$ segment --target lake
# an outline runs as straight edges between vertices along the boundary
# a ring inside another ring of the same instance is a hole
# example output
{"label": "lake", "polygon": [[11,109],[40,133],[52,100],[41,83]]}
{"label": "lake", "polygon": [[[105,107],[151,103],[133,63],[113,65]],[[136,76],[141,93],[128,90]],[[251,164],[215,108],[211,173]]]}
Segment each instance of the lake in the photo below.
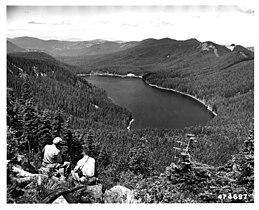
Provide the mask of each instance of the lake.
{"label": "lake", "polygon": [[181,95],[181,94],[166,90],[162,90],[154,87],[151,87],[146,84],[139,78],[126,78],[106,76],[98,76],[93,75],[84,77],[87,81],[96,86],[105,89],[108,95],[114,103],[120,106],[125,107],[133,114],[134,121],[131,126],[131,129],[138,129],[150,127],[155,128],[175,128],[180,129],[188,126],[203,125],[213,118],[213,115],[207,108],[197,101],[187,96]]}

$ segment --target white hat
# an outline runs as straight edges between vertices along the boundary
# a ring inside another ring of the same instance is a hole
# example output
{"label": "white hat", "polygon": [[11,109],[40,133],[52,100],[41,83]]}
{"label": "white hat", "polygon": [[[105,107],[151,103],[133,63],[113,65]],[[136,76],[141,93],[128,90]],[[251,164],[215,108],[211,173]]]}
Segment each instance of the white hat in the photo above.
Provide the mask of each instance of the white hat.
{"label": "white hat", "polygon": [[59,137],[55,137],[53,141],[53,144],[57,144],[61,142],[63,140]]}

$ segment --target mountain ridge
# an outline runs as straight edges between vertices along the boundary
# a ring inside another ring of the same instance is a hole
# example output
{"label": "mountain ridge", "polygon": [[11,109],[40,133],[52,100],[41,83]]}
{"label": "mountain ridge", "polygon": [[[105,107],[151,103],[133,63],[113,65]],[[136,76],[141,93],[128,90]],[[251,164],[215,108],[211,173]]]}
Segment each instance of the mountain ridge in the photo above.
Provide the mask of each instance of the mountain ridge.
{"label": "mountain ridge", "polygon": [[8,42],[9,41],[18,46],[26,49],[29,51],[42,51],[50,54],[55,57],[60,56],[69,56],[90,55],[105,54],[122,50],[129,47],[134,46],[138,42],[125,42],[119,43],[114,41],[110,41],[98,39],[87,41],[62,41],[54,39],[47,40],[43,40],[38,38],[25,36],[25,37],[8,38]]}
{"label": "mountain ridge", "polygon": [[228,48],[210,41],[204,42],[200,42],[196,39],[179,40],[181,41],[168,38],[162,39],[147,39],[143,40],[135,46],[129,48],[122,51],[104,55],[69,57],[60,57],[59,59],[67,63],[80,66],[86,70],[78,73],[88,73],[91,71],[99,71],[123,74],[134,73],[140,75],[150,72],[155,71],[161,67],[166,69],[179,64],[188,65],[190,61],[197,64],[198,60],[201,63],[207,63],[209,59],[211,61],[210,65],[217,65],[219,59],[224,56],[232,52]]}

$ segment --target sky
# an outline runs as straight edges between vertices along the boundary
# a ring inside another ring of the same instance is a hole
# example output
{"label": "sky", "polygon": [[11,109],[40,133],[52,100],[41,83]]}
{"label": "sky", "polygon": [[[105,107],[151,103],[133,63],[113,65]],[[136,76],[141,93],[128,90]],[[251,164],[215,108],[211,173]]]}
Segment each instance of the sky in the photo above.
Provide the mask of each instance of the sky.
{"label": "sky", "polygon": [[218,5],[159,5],[155,6],[147,5],[142,6],[138,5],[130,6],[125,5],[121,6],[108,5],[108,6],[41,6],[7,6],[7,37],[31,36],[43,39],[75,40],[84,40],[103,39],[108,40],[139,41],[148,38],[154,38],[158,39],[168,37],[173,39],[182,40],[191,38],[195,38],[201,41],[212,41],[221,44],[241,44],[245,46],[254,46],[254,42],[256,35],[255,9],[254,4],[248,5],[251,0],[247,0],[246,4]]}

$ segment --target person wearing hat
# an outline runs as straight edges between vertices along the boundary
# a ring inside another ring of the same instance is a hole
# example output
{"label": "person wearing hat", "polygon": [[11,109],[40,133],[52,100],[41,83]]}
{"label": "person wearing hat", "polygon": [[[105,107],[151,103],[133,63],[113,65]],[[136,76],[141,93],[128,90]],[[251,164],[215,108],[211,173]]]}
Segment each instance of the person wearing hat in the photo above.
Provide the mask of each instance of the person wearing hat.
{"label": "person wearing hat", "polygon": [[43,150],[43,156],[42,167],[48,168],[48,169],[52,168],[57,170],[62,169],[64,169],[64,176],[66,177],[69,175],[70,171],[70,162],[64,161],[63,162],[61,152],[58,148],[60,145],[62,141],[63,140],[59,137],[55,137],[57,138],[54,138],[52,143],[54,143],[50,145],[46,145]]}

